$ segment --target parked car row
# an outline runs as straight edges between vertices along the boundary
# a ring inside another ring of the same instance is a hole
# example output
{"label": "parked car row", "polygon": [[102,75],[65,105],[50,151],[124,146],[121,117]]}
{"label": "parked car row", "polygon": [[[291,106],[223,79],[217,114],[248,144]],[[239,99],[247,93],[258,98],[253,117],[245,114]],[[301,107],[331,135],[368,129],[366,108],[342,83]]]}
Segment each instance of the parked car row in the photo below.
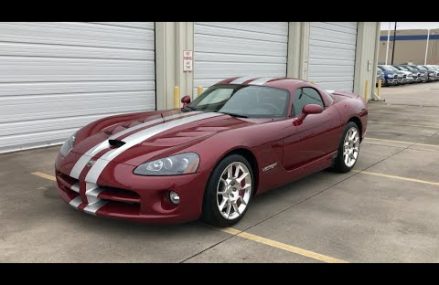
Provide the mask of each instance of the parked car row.
{"label": "parked car row", "polygon": [[403,64],[401,65],[378,65],[377,74],[377,83],[380,79],[383,86],[392,86],[404,84],[426,82],[435,81],[439,80],[439,65],[413,65]]}

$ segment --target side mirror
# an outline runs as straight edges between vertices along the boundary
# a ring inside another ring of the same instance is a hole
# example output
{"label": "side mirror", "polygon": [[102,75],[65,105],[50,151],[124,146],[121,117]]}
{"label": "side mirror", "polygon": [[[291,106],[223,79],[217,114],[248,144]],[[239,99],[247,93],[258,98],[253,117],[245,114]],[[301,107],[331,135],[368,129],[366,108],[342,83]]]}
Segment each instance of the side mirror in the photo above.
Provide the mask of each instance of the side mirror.
{"label": "side mirror", "polygon": [[323,107],[317,104],[308,104],[303,107],[302,112],[297,119],[293,121],[293,124],[296,126],[301,124],[304,120],[307,115],[314,114],[318,114],[322,112],[323,112]]}
{"label": "side mirror", "polygon": [[183,108],[191,102],[191,97],[188,95],[185,96],[181,98],[181,103],[183,104]]}
{"label": "side mirror", "polygon": [[317,104],[308,104],[303,107],[302,113],[307,115],[310,114],[317,114],[323,112],[323,107]]}

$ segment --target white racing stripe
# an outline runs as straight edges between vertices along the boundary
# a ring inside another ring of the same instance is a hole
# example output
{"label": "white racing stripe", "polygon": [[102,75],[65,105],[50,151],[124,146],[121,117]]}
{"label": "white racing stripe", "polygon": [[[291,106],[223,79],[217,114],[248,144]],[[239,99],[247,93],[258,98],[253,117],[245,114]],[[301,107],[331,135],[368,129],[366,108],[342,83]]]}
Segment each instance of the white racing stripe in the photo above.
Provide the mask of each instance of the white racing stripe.
{"label": "white racing stripe", "polygon": [[70,173],[70,176],[74,178],[79,179],[80,174],[90,159],[95,155],[101,151],[105,149],[110,147],[109,143],[109,139],[116,139],[116,138],[136,130],[155,124],[165,122],[163,121],[174,119],[191,115],[197,114],[200,112],[190,112],[186,113],[179,113],[161,118],[156,119],[142,123],[114,134],[110,137],[99,143],[82,155],[75,164]]}
{"label": "white racing stripe", "polygon": [[70,173],[70,176],[74,178],[79,179],[80,174],[91,157],[92,157],[99,152],[109,147],[108,139],[105,140],[96,145],[80,157],[76,163],[75,164]]}
{"label": "white racing stripe", "polygon": [[270,77],[261,77],[263,78],[259,78],[255,80],[249,82],[248,84],[255,85],[263,85],[269,81],[274,79],[276,78]]}
{"label": "white racing stripe", "polygon": [[232,84],[240,84],[244,83],[244,82],[255,78],[255,76],[247,76],[243,77],[240,77],[236,79],[229,83]]}
{"label": "white racing stripe", "polygon": [[82,197],[78,196],[76,197],[69,202],[69,206],[70,205],[75,208],[78,208],[79,206],[82,202],[81,198]]}
{"label": "white racing stripe", "polygon": [[79,193],[80,191],[79,187],[79,183],[77,183],[73,185],[69,188],[73,191]]}
{"label": "white racing stripe", "polygon": [[127,129],[112,135],[109,139],[115,139],[131,132],[151,125],[152,124],[163,122],[169,120],[183,117],[190,116],[201,113],[200,111],[192,111],[194,112],[179,113],[161,118],[156,119],[152,121],[149,121],[139,124]]}
{"label": "white racing stripe", "polygon": [[85,213],[96,215],[96,212],[102,207],[106,204],[107,204],[107,201],[102,201],[102,200],[93,204],[89,204],[84,208],[84,212],[87,212]]}
{"label": "white racing stripe", "polygon": [[163,123],[144,130],[140,131],[129,136],[124,139],[126,143],[119,148],[113,149],[105,153],[102,157],[97,160],[88,173],[85,179],[86,182],[91,183],[96,183],[101,173],[106,166],[116,157],[133,146],[138,144],[144,141],[153,136],[179,126],[193,122],[214,117],[223,115],[220,113],[208,112],[210,113],[204,113]]}
{"label": "white racing stripe", "polygon": [[107,203],[107,201],[103,201],[98,198],[99,194],[104,191],[102,190],[104,189],[100,188],[95,184],[86,183],[86,191],[85,193],[87,197],[87,205],[84,209],[85,212],[91,214],[95,215],[98,210]]}

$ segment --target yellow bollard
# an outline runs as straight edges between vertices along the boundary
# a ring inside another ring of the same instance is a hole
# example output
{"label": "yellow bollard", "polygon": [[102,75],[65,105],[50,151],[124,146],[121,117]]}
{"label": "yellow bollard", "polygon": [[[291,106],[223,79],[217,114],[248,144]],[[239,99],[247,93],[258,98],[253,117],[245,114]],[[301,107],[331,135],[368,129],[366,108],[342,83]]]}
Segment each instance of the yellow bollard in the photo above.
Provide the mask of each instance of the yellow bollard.
{"label": "yellow bollard", "polygon": [[197,96],[201,95],[203,91],[204,91],[202,86],[200,84],[197,88]]}
{"label": "yellow bollard", "polygon": [[382,80],[380,80],[382,79],[378,80],[378,89],[377,94],[379,98],[381,98],[380,93],[381,92]]}
{"label": "yellow bollard", "polygon": [[368,102],[368,80],[366,80],[365,83],[365,87],[364,98],[365,102]]}
{"label": "yellow bollard", "polygon": [[174,89],[174,108],[179,108],[180,106],[180,90],[179,86],[175,86]]}

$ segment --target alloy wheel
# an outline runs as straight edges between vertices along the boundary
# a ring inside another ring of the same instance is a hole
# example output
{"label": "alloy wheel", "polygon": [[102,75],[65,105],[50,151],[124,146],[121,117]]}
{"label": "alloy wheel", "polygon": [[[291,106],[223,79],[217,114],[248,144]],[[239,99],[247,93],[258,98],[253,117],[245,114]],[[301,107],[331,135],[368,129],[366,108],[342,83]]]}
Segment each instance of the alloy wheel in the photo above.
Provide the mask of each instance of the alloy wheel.
{"label": "alloy wheel", "polygon": [[344,140],[343,155],[344,162],[347,167],[352,167],[355,163],[357,159],[359,154],[360,140],[359,132],[357,128],[353,127],[351,127],[347,132]]}
{"label": "alloy wheel", "polygon": [[252,187],[252,178],[249,170],[245,164],[241,162],[233,162],[226,167],[222,173],[218,182],[217,189],[217,202],[218,210],[225,219],[229,220],[233,220],[241,216],[245,211],[251,197]]}

